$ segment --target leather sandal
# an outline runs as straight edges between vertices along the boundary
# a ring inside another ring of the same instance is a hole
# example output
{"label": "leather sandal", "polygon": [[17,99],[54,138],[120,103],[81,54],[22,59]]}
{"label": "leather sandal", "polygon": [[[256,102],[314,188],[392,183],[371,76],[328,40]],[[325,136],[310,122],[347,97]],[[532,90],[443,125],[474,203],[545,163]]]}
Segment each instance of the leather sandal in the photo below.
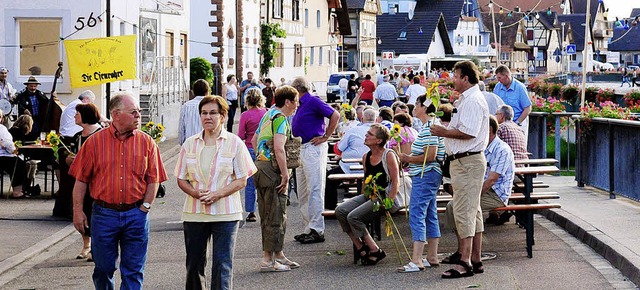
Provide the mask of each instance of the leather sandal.
{"label": "leather sandal", "polygon": [[368,266],[376,265],[377,263],[386,257],[386,253],[380,248],[375,252],[369,252],[367,259],[363,259],[363,265]]}
{"label": "leather sandal", "polygon": [[478,262],[475,262],[471,261],[472,267],[473,267],[473,271],[475,274],[479,274],[484,273],[484,270],[482,261]]}
{"label": "leather sandal", "polygon": [[409,262],[408,264],[397,268],[397,272],[402,273],[410,273],[424,271],[425,269],[425,267],[420,267],[414,263],[413,262]]}
{"label": "leather sandal", "polygon": [[363,241],[360,249],[357,249],[354,244],[354,247],[353,245],[354,250],[354,254],[353,258],[354,264],[357,264],[359,260],[368,259],[369,253],[369,248]]}
{"label": "leather sandal", "polygon": [[453,279],[465,277],[470,277],[474,275],[474,273],[471,265],[463,261],[457,261],[459,262],[455,264],[462,266],[465,270],[464,274],[459,272],[461,271],[455,270],[457,269],[452,268],[444,272],[441,276],[444,279]]}
{"label": "leather sandal", "polygon": [[461,253],[460,253],[456,251],[456,252],[451,255],[448,257],[444,258],[441,262],[441,263],[446,264],[456,264],[460,261],[461,257]]}

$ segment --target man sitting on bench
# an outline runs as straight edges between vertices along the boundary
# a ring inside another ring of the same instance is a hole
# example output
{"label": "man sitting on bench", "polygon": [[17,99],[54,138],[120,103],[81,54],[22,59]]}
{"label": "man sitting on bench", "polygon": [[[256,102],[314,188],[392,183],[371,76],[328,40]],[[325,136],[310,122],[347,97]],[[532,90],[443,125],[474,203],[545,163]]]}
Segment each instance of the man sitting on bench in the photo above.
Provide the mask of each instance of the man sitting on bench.
{"label": "man sitting on bench", "polygon": [[[506,206],[511,193],[514,175],[515,165],[513,154],[510,147],[506,143],[496,136],[498,126],[498,122],[494,116],[490,116],[489,121],[489,143],[484,152],[488,164],[483,184],[480,204],[483,212],[491,211],[493,209]],[[448,202],[446,213],[447,223],[455,230],[455,220],[454,220],[452,203]],[[441,262],[445,263],[455,262],[459,251]],[[506,212],[499,218],[495,218],[502,223],[507,222],[511,215],[505,216]]]}

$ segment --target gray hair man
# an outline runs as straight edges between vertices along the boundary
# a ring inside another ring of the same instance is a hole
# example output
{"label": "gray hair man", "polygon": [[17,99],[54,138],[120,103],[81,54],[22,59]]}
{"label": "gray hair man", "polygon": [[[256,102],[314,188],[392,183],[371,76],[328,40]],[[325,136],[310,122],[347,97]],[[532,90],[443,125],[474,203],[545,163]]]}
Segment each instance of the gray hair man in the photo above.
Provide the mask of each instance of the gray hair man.
{"label": "gray hair man", "polygon": [[513,152],[514,158],[516,160],[524,160],[528,159],[528,155],[526,141],[526,137],[521,127],[512,121],[514,113],[512,108],[508,105],[501,105],[496,112],[496,116],[499,126],[496,135],[502,140],[509,145]]}
{"label": "gray hair man", "polygon": [[82,103],[86,104],[94,102],[96,98],[95,94],[90,90],[86,90],[79,94],[78,98],[69,104],[63,111],[61,117],[59,131],[62,136],[67,138],[71,138],[78,132],[82,131],[82,127],[81,127],[75,123],[76,107],[77,105]]}
{"label": "gray hair man", "polygon": [[484,96],[487,103],[490,114],[494,115],[495,117],[496,110],[497,110],[499,106],[504,105],[504,101],[497,95],[491,92],[486,91],[485,84],[481,80],[478,84],[480,90]]}

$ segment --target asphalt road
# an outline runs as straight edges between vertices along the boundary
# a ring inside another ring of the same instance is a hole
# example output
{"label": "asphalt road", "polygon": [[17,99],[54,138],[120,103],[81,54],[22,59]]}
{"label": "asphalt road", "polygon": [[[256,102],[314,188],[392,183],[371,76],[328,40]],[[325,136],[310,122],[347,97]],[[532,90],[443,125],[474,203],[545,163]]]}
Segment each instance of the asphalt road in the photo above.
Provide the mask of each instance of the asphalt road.
{"label": "asphalt road", "polygon": [[[258,266],[261,256],[261,240],[259,223],[249,223],[239,230],[234,261],[234,285],[236,289],[422,289],[430,288],[443,289],[456,289],[474,287],[489,289],[592,289],[635,288],[602,258],[544,218],[537,216],[535,245],[532,260],[526,257],[524,230],[511,223],[501,226],[488,226],[485,235],[484,251],[497,253],[497,259],[485,262],[485,273],[462,279],[444,280],[440,278],[441,272],[447,269],[446,265],[419,273],[401,274],[394,272],[399,264],[392,237],[384,237],[380,244],[387,252],[388,257],[376,266],[368,267],[351,264],[351,244],[335,220],[327,220],[326,243],[301,245],[293,240],[293,236],[301,232],[303,227],[295,196],[289,208],[285,252],[289,258],[300,263],[301,268],[284,273],[259,273]],[[149,252],[145,277],[145,289],[184,289],[185,261],[184,239],[179,218],[184,196],[177,186],[175,179],[172,175],[170,180],[166,182],[167,194],[165,198],[156,200],[152,208]],[[0,289],[93,289],[91,276],[93,263],[74,259],[82,247],[80,236],[74,233],[15,268],[3,274],[0,278],[8,280]],[[449,230],[443,229],[440,249],[441,253],[456,251],[455,237]],[[396,219],[406,243],[410,238],[409,228],[403,216]],[[165,161],[167,172],[172,172],[176,162],[174,157]],[[347,255],[339,255],[336,251],[344,251]]]}

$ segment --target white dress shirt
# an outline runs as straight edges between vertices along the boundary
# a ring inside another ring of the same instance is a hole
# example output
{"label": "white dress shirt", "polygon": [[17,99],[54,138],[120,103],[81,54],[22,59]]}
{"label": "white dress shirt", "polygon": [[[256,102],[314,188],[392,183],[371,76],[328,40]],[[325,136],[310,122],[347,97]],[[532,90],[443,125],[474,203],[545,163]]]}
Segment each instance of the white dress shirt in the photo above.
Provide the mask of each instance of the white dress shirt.
{"label": "white dress shirt", "polygon": [[8,130],[5,126],[0,124],[0,157],[9,156],[14,156],[16,155],[12,153],[15,151],[15,148],[12,137]]}
{"label": "white dress shirt", "polygon": [[394,86],[388,82],[384,82],[378,86],[374,92],[374,98],[378,100],[387,101],[395,100],[398,96],[397,92]]}
{"label": "white dress shirt", "polygon": [[60,121],[60,126],[59,131],[62,136],[69,137],[73,137],[77,133],[82,131],[82,127],[76,124],[75,123],[76,106],[82,103],[81,99],[77,99],[72,102],[63,110]]}
{"label": "white dress shirt", "polygon": [[469,152],[477,152],[484,151],[488,144],[489,136],[489,116],[488,107],[484,96],[476,84],[461,94],[460,99],[453,104],[457,109],[457,113],[454,113],[448,128],[451,129],[456,129],[475,138],[466,139],[445,138],[445,143],[448,155]]}

